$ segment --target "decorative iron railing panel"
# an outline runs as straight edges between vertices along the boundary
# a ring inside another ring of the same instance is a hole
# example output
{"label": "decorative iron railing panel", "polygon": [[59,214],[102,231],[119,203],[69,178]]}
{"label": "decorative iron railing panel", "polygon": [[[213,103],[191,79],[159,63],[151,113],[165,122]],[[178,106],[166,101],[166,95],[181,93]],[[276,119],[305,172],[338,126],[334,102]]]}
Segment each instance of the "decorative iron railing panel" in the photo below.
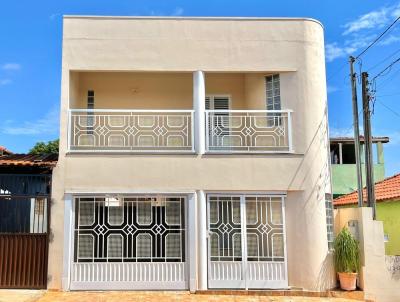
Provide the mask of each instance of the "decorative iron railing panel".
{"label": "decorative iron railing panel", "polygon": [[261,110],[206,110],[206,147],[208,152],[255,152],[266,153],[270,152],[274,153],[279,152],[292,152],[291,131],[291,111],[287,110],[275,110],[271,111]]}
{"label": "decorative iron railing panel", "polygon": [[98,151],[133,152],[194,152],[193,133],[193,111],[188,110],[84,110],[75,109],[70,111],[69,122],[69,151],[81,151],[94,152]]}

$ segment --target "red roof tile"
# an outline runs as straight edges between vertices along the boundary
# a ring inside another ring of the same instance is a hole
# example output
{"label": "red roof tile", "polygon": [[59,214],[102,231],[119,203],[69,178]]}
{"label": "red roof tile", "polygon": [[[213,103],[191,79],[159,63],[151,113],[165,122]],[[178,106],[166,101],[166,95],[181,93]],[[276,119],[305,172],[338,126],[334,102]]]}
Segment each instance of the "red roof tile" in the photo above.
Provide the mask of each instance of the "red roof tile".
{"label": "red roof tile", "polygon": [[42,155],[22,154],[11,154],[7,155],[0,156],[0,166],[32,166],[51,167],[55,166],[57,162],[58,158],[58,154],[46,154]]}
{"label": "red roof tile", "polygon": [[[375,184],[375,191],[376,201],[379,202],[396,199],[400,199],[400,173],[395,175],[394,175],[383,180]],[[358,200],[358,192],[354,190],[354,192],[341,196],[333,200],[334,206],[357,204]],[[366,187],[363,190],[363,201],[366,202]]]}

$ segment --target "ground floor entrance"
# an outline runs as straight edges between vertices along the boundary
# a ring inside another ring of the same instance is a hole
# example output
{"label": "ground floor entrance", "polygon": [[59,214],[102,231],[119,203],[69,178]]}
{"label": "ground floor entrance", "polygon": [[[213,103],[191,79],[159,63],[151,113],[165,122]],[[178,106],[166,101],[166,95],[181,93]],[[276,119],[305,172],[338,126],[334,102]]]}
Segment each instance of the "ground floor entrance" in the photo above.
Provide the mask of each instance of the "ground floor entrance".
{"label": "ground floor entrance", "polygon": [[190,194],[92,195],[71,195],[70,219],[66,214],[65,230],[70,230],[66,237],[65,245],[69,252],[64,260],[68,284],[64,289],[77,290],[154,290],[215,289],[221,288],[234,289],[267,289],[288,288],[285,238],[284,195],[252,194],[200,193],[195,192]]}
{"label": "ground floor entrance", "polygon": [[75,221],[73,258],[70,289],[187,289],[186,246],[186,198],[182,196],[128,196],[106,197],[74,197],[75,209]]}
{"label": "ground floor entrance", "polygon": [[260,288],[284,288],[288,286],[287,277],[285,243],[284,213],[283,209],[284,197],[263,195],[211,195],[207,195],[209,237],[208,244],[208,288],[232,288],[237,289]]}

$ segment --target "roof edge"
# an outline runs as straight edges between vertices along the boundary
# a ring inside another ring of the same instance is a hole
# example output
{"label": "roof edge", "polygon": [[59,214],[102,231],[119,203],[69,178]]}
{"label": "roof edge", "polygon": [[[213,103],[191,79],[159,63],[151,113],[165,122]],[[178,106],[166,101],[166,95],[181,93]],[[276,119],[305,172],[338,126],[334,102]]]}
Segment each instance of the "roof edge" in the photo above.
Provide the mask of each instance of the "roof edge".
{"label": "roof edge", "polygon": [[245,17],[223,16],[218,17],[208,16],[126,16],[88,15],[63,15],[63,19],[135,19],[142,20],[140,19],[149,20],[214,20],[218,21],[219,20],[224,21],[228,20],[237,21],[308,21],[313,22],[319,24],[323,29],[323,24],[318,20],[313,18],[305,17]]}

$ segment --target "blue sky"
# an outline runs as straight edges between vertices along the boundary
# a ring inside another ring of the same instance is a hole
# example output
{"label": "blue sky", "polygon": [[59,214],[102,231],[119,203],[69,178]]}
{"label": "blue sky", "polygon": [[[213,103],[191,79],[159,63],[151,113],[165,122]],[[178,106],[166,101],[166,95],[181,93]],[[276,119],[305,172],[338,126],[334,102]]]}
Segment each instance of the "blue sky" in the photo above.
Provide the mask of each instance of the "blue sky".
{"label": "blue sky", "polygon": [[[62,14],[111,15],[165,15],[196,16],[259,16],[310,17],[318,19],[324,24],[325,32],[329,112],[331,135],[352,135],[352,123],[351,98],[348,77],[347,58],[349,54],[357,54],[400,14],[400,0],[394,1],[352,0],[350,6],[348,1],[299,0],[295,1],[241,0],[229,1],[219,0],[186,1],[172,0],[36,0],[0,1],[0,144],[15,152],[26,152],[38,141],[47,141],[58,137],[58,123],[60,92]],[[372,123],[374,135],[389,135],[392,141],[385,146],[386,176],[400,171],[400,62],[383,76],[377,79],[377,90]],[[400,57],[400,22],[385,38],[362,57],[362,69],[370,73],[371,78],[392,61]],[[360,70],[359,62],[355,67]]]}

